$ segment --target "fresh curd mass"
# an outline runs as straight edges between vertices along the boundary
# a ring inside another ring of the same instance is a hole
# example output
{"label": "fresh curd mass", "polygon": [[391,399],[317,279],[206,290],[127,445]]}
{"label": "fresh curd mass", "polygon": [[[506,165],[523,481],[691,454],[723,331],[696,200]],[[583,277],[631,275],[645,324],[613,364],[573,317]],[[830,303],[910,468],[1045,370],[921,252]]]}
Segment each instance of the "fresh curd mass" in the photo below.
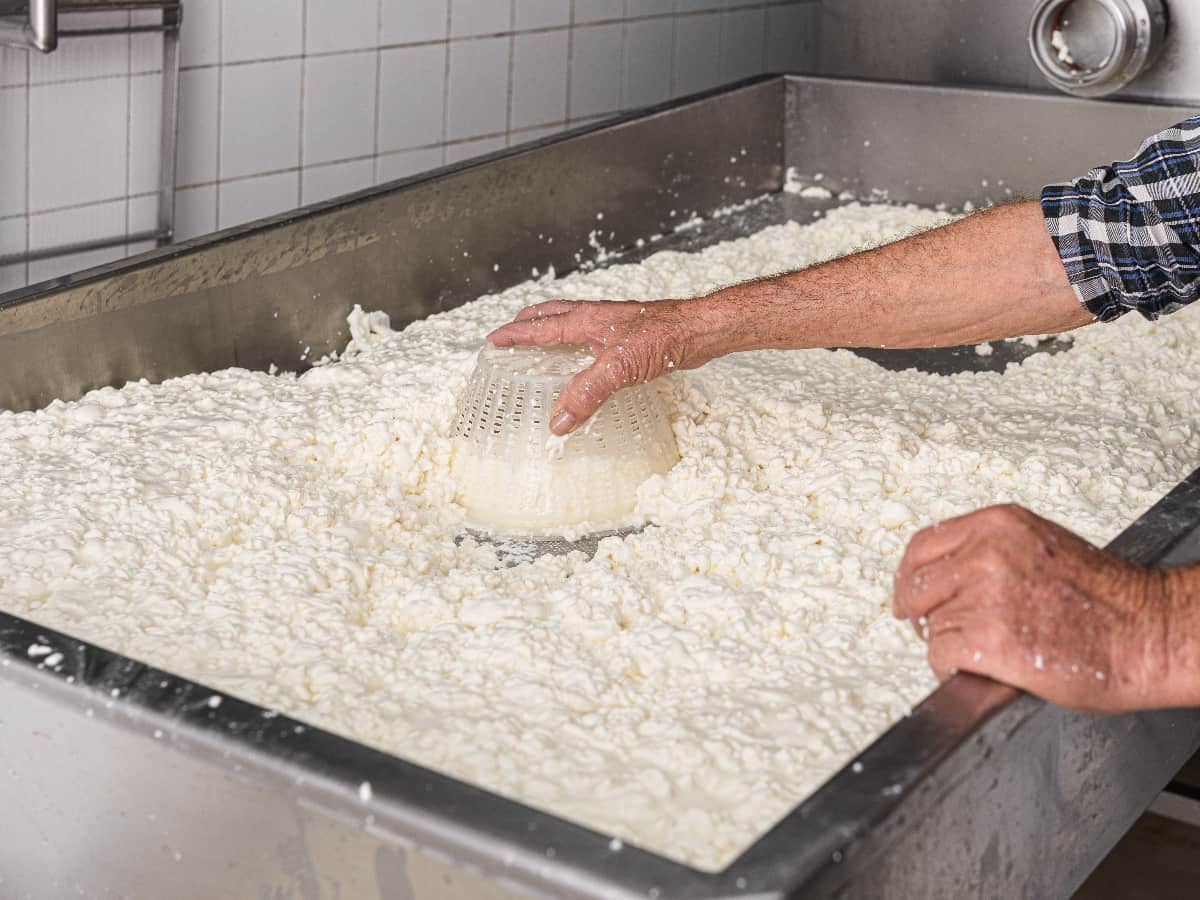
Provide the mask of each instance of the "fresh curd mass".
{"label": "fresh curd mass", "polygon": [[1013,500],[1103,543],[1188,473],[1200,447],[1200,319],[1188,310],[1156,326],[1134,317],[1082,330],[1064,353],[1036,355],[1002,373],[893,373],[845,350],[740,354],[663,381],[681,460],[639,488],[637,513],[655,524],[637,534],[603,541],[595,557],[548,555],[506,568],[495,546],[467,538],[450,471],[456,404],[486,333],[531,303],[554,298],[648,299],[696,295],[738,280],[794,269],[946,221],[933,211],[851,204],[807,225],[787,224],[693,254],[662,252],[644,262],[527,283],[393,332],[379,314],[352,316],[353,341],[340,359],[298,375],[232,370],[99,391],[31,413],[0,416],[0,607],[699,867],[721,868],[935,687],[918,637],[889,613],[893,572],[909,537],[921,526],[992,503]]}

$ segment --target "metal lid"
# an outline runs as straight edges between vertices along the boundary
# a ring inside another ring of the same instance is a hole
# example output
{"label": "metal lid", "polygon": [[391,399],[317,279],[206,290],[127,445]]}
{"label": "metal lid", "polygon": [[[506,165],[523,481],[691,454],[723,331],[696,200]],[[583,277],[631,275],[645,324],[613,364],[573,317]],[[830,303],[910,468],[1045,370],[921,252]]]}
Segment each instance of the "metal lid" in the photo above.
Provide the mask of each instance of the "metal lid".
{"label": "metal lid", "polygon": [[1050,83],[1060,90],[1077,96],[1098,97],[1113,93],[1129,83],[1154,63],[1162,49],[1167,22],[1164,0],[1040,0],[1032,16],[1029,39],[1031,53],[1035,62]]}

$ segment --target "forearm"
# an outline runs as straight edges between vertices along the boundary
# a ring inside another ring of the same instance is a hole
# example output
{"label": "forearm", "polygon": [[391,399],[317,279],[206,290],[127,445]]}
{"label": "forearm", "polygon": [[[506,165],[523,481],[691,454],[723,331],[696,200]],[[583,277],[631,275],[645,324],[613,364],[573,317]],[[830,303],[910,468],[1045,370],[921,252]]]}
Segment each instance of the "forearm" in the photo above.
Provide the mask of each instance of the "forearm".
{"label": "forearm", "polygon": [[[1169,707],[1200,706],[1200,567],[1171,570],[1161,574],[1166,614],[1161,626],[1161,636],[1149,635],[1150,640],[1157,638],[1163,642],[1163,651],[1160,655],[1166,663],[1153,679],[1151,705]],[[1149,621],[1158,622],[1157,618],[1150,616]]]}
{"label": "forearm", "polygon": [[958,345],[1023,335],[1066,331],[1093,321],[1093,316],[1080,306],[1048,233],[1038,202],[1027,202],[990,210],[893,244],[780,277],[736,285],[695,301],[705,318],[718,323],[724,351],[777,348],[849,347],[860,346],[907,348]]}

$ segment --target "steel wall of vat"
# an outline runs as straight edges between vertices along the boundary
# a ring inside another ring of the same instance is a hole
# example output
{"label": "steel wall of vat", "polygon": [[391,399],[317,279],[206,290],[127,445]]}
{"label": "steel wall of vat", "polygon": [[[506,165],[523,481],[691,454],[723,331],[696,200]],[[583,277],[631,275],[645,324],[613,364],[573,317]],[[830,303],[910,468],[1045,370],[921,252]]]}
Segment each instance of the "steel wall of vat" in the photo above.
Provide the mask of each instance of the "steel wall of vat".
{"label": "steel wall of vat", "polygon": [[[1027,48],[1029,23],[1036,0],[887,0],[820,0],[812,74],[949,84],[990,85],[1036,90],[1052,90],[1035,66]],[[1155,67],[1115,97],[1166,102],[1189,102],[1200,100],[1200,4],[1192,0],[1167,0],[1170,18],[1165,52]]]}

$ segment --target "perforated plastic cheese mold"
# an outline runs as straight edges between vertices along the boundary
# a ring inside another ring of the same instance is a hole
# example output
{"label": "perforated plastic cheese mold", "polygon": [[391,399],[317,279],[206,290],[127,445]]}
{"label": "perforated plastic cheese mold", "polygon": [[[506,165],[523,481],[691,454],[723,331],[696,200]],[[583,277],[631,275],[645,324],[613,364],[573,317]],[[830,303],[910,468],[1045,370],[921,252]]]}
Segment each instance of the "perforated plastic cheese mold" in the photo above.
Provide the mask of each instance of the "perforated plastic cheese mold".
{"label": "perforated plastic cheese mold", "polygon": [[588,534],[631,524],[638,486],[652,475],[665,473],[679,458],[660,387],[652,383],[619,390],[586,424],[564,440],[553,437],[548,423],[554,402],[571,377],[594,361],[582,348],[495,348],[489,345],[480,351],[477,364],[460,401],[455,433],[455,457],[452,469],[471,526],[498,534],[553,538],[567,531]]}

